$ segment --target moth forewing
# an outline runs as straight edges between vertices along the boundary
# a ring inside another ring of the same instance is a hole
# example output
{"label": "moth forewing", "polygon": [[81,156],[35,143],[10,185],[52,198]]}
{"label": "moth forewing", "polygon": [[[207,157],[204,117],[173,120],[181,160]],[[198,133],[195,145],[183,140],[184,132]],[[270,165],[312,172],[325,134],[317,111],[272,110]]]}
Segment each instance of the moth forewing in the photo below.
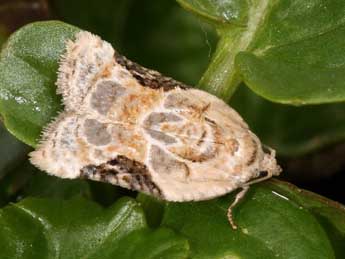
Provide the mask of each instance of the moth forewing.
{"label": "moth forewing", "polygon": [[191,88],[173,79],[164,76],[157,72],[144,68],[120,55],[106,42],[88,32],[79,32],[74,41],[70,41],[66,46],[66,51],[61,60],[57,83],[58,93],[62,94],[65,109],[54,122],[48,125],[38,148],[30,154],[32,163],[51,174],[65,178],[87,178],[93,180],[106,182],[146,193],[167,201],[193,201],[206,200],[223,195],[240,187],[247,187],[250,180],[258,177],[261,171],[268,171],[268,177],[280,174],[280,168],[276,162],[274,152],[265,153],[258,138],[253,134],[239,114],[221,100],[203,91]]}

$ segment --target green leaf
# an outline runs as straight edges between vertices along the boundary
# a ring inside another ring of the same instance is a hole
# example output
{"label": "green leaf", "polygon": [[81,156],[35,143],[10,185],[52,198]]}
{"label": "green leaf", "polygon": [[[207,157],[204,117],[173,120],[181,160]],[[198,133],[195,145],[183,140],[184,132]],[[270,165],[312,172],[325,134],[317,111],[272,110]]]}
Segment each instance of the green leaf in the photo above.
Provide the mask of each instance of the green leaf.
{"label": "green leaf", "polygon": [[310,211],[314,214],[318,221],[323,227],[327,234],[329,239],[332,243],[332,247],[337,258],[343,258],[345,255],[344,247],[343,247],[345,236],[345,209],[344,205],[334,202],[316,194],[305,190],[301,190],[292,185],[285,182],[274,181],[274,185],[278,187],[273,187],[272,183],[271,185],[273,188],[278,188],[281,193],[288,199],[292,199],[301,204]]}
{"label": "green leaf", "polygon": [[183,238],[175,234],[170,230],[163,227],[153,231],[147,228],[144,216],[137,202],[131,199],[125,198],[118,201],[110,208],[104,209],[94,203],[78,198],[67,201],[48,199],[31,198],[6,207],[0,211],[0,241],[2,249],[1,254],[3,258],[116,258],[179,258],[187,258],[188,252],[188,242]]}
{"label": "green leaf", "polygon": [[345,100],[345,86],[344,88],[345,71],[344,58],[345,48],[343,43],[345,38],[345,26],[333,29],[329,32],[319,32],[317,36],[311,36],[306,39],[302,39],[292,43],[282,43],[282,46],[272,46],[268,47],[264,50],[260,49],[255,50],[254,53],[240,53],[236,58],[236,62],[246,84],[256,93],[270,100],[283,103],[298,105],[337,102]]}
{"label": "green leaf", "polygon": [[232,230],[226,216],[229,205],[233,202],[234,194],[208,201],[184,203],[166,203],[162,221],[162,225],[173,229],[189,239],[192,258],[299,258],[343,258],[345,253],[340,244],[345,242],[344,228],[345,208],[340,205],[334,206],[332,202],[325,199],[321,201],[296,188],[277,181],[269,181],[252,186],[245,198],[233,211],[235,223],[239,226],[238,230]]}
{"label": "green leaf", "polygon": [[179,0],[182,6],[208,20],[212,20],[220,34],[221,38],[211,64],[200,82],[201,87],[228,101],[238,85],[243,81],[256,93],[267,99],[277,102],[298,105],[345,101],[345,67],[344,63],[345,55],[345,48],[343,43],[345,39],[345,2],[341,0],[328,0],[324,1],[316,0],[298,1],[290,0],[284,1],[262,0],[246,1],[228,0],[224,1],[192,0]]}
{"label": "green leaf", "polygon": [[34,147],[39,138],[43,126],[47,124],[57,113],[61,108],[60,99],[56,94],[56,89],[55,84],[59,57],[63,53],[67,39],[72,37],[78,30],[77,28],[60,22],[50,22],[34,23],[24,27],[12,35],[7,42],[1,53],[0,60],[0,111],[7,129],[19,139],[28,144]]}
{"label": "green leaf", "polygon": [[248,2],[239,0],[216,1],[210,0],[177,0],[184,8],[215,24],[216,26],[220,26],[227,23],[232,24],[244,25],[246,23],[247,17]]}
{"label": "green leaf", "polygon": [[245,86],[241,85],[231,100],[230,104],[237,110],[249,125],[252,130],[257,134],[263,143],[277,150],[278,156],[293,157],[300,156],[320,149],[328,145],[335,144],[345,138],[345,104],[342,103],[336,104],[312,105],[300,107],[296,107],[269,102],[261,97],[256,95]]}

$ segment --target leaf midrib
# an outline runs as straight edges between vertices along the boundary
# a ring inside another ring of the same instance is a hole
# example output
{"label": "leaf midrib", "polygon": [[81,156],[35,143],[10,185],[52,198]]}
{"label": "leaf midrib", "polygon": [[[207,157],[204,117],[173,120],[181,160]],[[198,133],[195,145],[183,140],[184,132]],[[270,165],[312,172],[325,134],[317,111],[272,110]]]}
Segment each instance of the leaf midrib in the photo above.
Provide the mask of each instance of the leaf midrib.
{"label": "leaf midrib", "polygon": [[266,20],[272,8],[272,4],[270,0],[262,0],[256,2],[256,5],[252,4],[249,6],[248,13],[248,18],[246,26],[237,26],[238,30],[234,30],[234,27],[224,26],[219,25],[218,30],[219,28],[220,39],[210,64],[199,82],[199,87],[208,92],[210,92],[219,97],[225,100],[229,100],[231,96],[235,91],[237,87],[242,81],[235,65],[235,58],[239,52],[248,50],[256,36],[262,29],[262,25]]}
{"label": "leaf midrib", "polygon": [[317,38],[318,37],[324,36],[329,33],[331,33],[338,29],[340,28],[338,27],[344,27],[345,25],[345,20],[341,22],[324,30],[324,31],[312,34],[306,37],[302,37],[298,39],[290,41],[285,43],[274,45],[270,45],[266,47],[257,49],[252,52],[254,54],[257,56],[263,56],[268,52],[275,49],[293,45],[296,44],[313,39]]}

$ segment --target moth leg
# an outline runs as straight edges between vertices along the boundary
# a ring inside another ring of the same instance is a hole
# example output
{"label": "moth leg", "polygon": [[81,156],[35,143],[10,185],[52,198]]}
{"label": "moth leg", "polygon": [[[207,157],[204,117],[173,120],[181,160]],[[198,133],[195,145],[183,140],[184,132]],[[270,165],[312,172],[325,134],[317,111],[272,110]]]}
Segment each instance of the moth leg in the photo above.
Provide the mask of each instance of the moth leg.
{"label": "moth leg", "polygon": [[227,213],[227,217],[230,224],[233,230],[235,230],[237,229],[237,225],[235,223],[233,219],[232,210],[245,196],[247,192],[249,189],[249,185],[244,185],[246,186],[241,187],[242,189],[238,194],[237,192],[235,199],[231,205],[229,207]]}
{"label": "moth leg", "polygon": [[264,181],[270,178],[274,175],[274,171],[267,171],[267,174],[264,176],[258,178],[246,183],[245,185],[241,187],[242,189],[236,196],[234,202],[229,206],[227,214],[228,220],[232,228],[235,230],[237,229],[237,226],[234,221],[232,215],[232,209],[244,198],[246,194],[249,189],[250,185],[263,181]]}
{"label": "moth leg", "polygon": [[245,186],[247,186],[260,182],[264,181],[268,179],[273,178],[271,177],[275,174],[271,171],[267,171],[266,174],[266,175],[260,177],[246,183]]}

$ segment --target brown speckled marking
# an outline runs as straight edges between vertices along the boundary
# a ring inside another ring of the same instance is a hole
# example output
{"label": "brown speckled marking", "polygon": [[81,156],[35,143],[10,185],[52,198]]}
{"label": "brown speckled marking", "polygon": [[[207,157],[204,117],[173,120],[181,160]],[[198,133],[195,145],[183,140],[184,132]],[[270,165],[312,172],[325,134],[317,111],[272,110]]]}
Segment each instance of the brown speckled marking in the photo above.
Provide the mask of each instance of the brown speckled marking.
{"label": "brown speckled marking", "polygon": [[145,68],[136,63],[129,60],[117,52],[115,52],[115,59],[117,63],[125,67],[132,75],[141,85],[149,87],[153,89],[163,89],[164,91],[168,91],[176,88],[177,87],[184,89],[189,88],[188,86],[169,77],[164,76],[156,71]]}
{"label": "brown speckled marking", "polygon": [[114,184],[114,180],[117,184],[121,180],[125,181],[128,185],[127,188],[134,190],[138,190],[138,188],[143,191],[152,194],[157,197],[163,198],[163,194],[159,188],[152,180],[149,172],[146,166],[139,162],[120,155],[113,159],[105,163],[98,165],[90,165],[83,167],[80,171],[80,177],[83,178],[107,182]]}
{"label": "brown speckled marking", "polygon": [[233,155],[238,151],[239,147],[239,142],[235,139],[231,139],[233,138],[226,140],[225,143],[226,149],[229,153]]}

